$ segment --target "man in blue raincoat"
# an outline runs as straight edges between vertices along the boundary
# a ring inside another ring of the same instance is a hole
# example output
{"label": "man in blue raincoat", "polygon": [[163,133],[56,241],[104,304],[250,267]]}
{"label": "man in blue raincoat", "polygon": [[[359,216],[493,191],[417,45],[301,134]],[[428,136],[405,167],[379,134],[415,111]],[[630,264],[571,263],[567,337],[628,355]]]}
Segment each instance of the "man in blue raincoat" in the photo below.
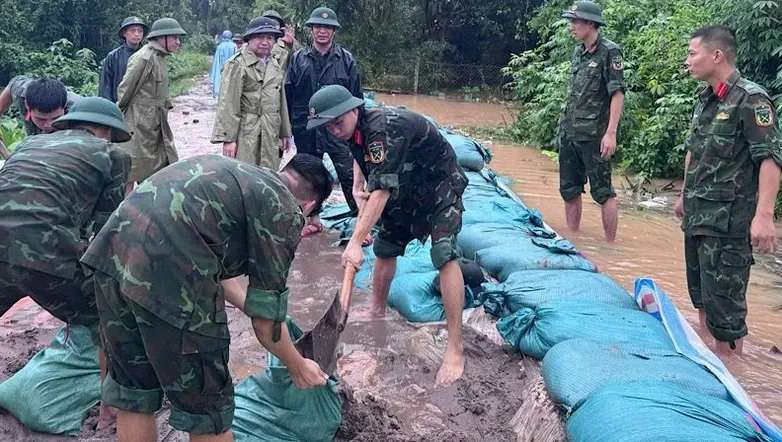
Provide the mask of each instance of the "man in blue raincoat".
{"label": "man in blue raincoat", "polygon": [[223,67],[227,60],[235,54],[236,50],[236,46],[232,40],[233,35],[231,31],[227,30],[222,33],[220,42],[217,47],[213,58],[213,62],[210,74],[210,80],[213,86],[213,97],[216,98],[219,94],[221,78],[221,72]]}

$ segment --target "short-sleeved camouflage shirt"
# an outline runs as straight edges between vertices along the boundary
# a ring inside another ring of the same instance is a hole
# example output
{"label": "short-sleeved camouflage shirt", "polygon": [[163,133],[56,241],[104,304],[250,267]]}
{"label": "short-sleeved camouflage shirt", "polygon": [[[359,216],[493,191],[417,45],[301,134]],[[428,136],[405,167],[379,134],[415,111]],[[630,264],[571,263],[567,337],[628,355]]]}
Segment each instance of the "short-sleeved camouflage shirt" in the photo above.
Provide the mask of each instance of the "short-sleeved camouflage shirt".
{"label": "short-sleeved camouflage shirt", "polygon": [[[361,110],[359,123],[351,144],[351,152],[366,178],[367,190],[385,189],[391,191],[391,197],[382,215],[382,219],[391,219],[411,226],[411,233],[417,238],[424,238],[428,233],[429,226],[425,223],[416,223],[422,213],[432,213],[440,208],[458,203],[467,184],[467,179],[462,169],[458,164],[453,149],[433,124],[421,115],[401,109],[380,107]],[[450,183],[450,191],[443,191],[440,183]]]}
{"label": "short-sleeved camouflage shirt", "polygon": [[564,113],[560,121],[560,130],[566,138],[575,141],[588,141],[602,138],[606,131],[608,124],[611,97],[618,91],[624,91],[624,58],[619,46],[600,35],[595,43],[595,49],[591,53],[582,43],[575,47],[572,62],[571,79]]}
{"label": "short-sleeved camouflage shirt", "polygon": [[245,274],[250,276],[244,312],[249,316],[284,321],[287,308],[288,290],[286,286],[288,272],[299,242],[304,220],[301,210],[278,173],[217,155],[202,155],[180,161],[161,170],[146,180],[127,197],[92,242],[81,262],[113,277],[127,297],[175,327],[218,338],[228,338],[227,319],[220,281]]}
{"label": "short-sleeved camouflage shirt", "polygon": [[739,71],[734,71],[730,77],[715,90],[710,86],[702,90],[694,110],[690,135],[684,144],[691,156],[687,171],[684,192],[684,213],[683,228],[686,234],[711,236],[744,238],[748,236],[751,221],[754,216],[757,203],[759,165],[764,159],[773,158],[777,164],[782,164],[782,147],[775,107],[765,90],[758,85],[741,77]]}
{"label": "short-sleeved camouflage shirt", "polygon": [[[24,76],[17,76],[12,78],[8,85],[13,103],[21,114],[26,135],[35,135],[43,133],[29,118],[27,114],[28,110],[25,103],[27,87],[34,79]],[[69,91],[67,94],[67,100],[65,108],[66,114],[74,102],[80,98],[80,96]]]}
{"label": "short-sleeved camouflage shirt", "polygon": [[85,130],[66,130],[25,138],[0,171],[0,261],[69,279],[74,277],[81,256],[93,231],[98,231],[123,199],[125,183],[130,170],[131,157],[116,145],[96,137]]}

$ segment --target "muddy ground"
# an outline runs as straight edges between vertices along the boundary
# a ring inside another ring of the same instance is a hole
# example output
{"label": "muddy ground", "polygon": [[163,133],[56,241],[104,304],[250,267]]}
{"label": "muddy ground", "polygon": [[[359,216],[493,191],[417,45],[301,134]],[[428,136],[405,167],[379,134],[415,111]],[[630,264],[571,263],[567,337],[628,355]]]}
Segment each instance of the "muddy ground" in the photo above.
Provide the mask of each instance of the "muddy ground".
{"label": "muddy ground", "polygon": [[[489,318],[481,309],[465,313],[465,351],[467,363],[464,377],[454,385],[434,390],[434,378],[441,360],[445,339],[444,324],[424,326],[409,324],[392,310],[384,320],[359,321],[351,318],[342,340],[342,356],[337,371],[350,399],[345,403],[342,425],[335,440],[363,442],[376,441],[547,441],[564,440],[561,417],[546,394],[537,363],[503,347]],[[339,237],[335,231],[303,240],[290,274],[291,299],[289,313],[304,330],[313,326],[331,302],[341,282],[340,249],[333,246]],[[0,320],[0,336],[4,344],[0,349],[0,382],[13,375],[38,351],[46,346],[62,324],[28,299],[19,303]],[[216,101],[211,98],[208,84],[201,80],[188,95],[176,97],[170,119],[181,157],[220,152],[219,146],[208,144]],[[235,383],[262,370],[265,365],[265,351],[255,339],[248,319],[236,309],[229,308],[229,327],[232,338],[229,366]],[[112,429],[96,433],[95,409],[86,420],[79,438],[39,434],[26,429],[12,416],[0,409],[0,441],[46,442],[79,441],[97,442],[117,440]],[[167,425],[168,412],[165,407],[158,415],[158,440],[170,442],[186,441],[186,436]],[[354,296],[353,309],[368,305],[369,293],[358,291]],[[335,192],[334,200],[339,200],[340,192]]]}

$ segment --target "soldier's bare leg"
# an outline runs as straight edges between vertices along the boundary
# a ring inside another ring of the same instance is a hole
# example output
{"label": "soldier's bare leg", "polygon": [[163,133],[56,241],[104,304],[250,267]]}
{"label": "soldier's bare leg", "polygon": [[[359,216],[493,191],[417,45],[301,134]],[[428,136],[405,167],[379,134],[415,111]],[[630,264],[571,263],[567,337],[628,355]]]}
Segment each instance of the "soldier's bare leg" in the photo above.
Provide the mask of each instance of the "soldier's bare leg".
{"label": "soldier's bare leg", "polygon": [[464,281],[462,273],[456,260],[451,260],[441,267],[439,271],[440,277],[440,289],[444,303],[447,326],[447,343],[443,362],[436,376],[436,386],[447,385],[457,380],[462,376],[464,369],[464,361],[462,337],[462,314],[464,305]]}
{"label": "soldier's bare leg", "polygon": [[614,198],[609,198],[601,207],[602,221],[605,237],[607,242],[611,243],[615,241],[616,237],[618,222],[618,215],[616,199]]}
{"label": "soldier's bare leg", "polygon": [[[101,430],[110,427],[116,423],[118,410],[116,408],[108,406],[102,400],[99,407],[99,416],[97,426],[97,430]],[[106,357],[102,346],[98,346],[98,356],[100,371],[100,377],[102,383],[105,379],[108,371]]]}
{"label": "soldier's bare leg", "polygon": [[701,308],[697,309],[698,313],[699,321],[699,325],[700,331],[707,333],[708,333],[708,328],[706,322],[707,321],[705,309]]}
{"label": "soldier's bare leg", "polygon": [[117,417],[117,434],[118,442],[156,442],[157,438],[157,428],[154,414],[147,414],[135,413],[119,409]]}
{"label": "soldier's bare leg", "polygon": [[570,231],[576,232],[580,229],[580,225],[582,210],[582,197],[583,196],[579,195],[569,201],[565,201],[566,222],[568,227]]}
{"label": "soldier's bare leg", "polygon": [[385,258],[377,257],[374,269],[373,278],[373,295],[372,300],[368,314],[373,317],[384,317],[391,284],[396,271],[397,258]]}
{"label": "soldier's bare leg", "polygon": [[715,340],[715,349],[718,356],[723,357],[729,358],[735,356],[743,356],[743,338],[741,338],[733,341],[734,347],[735,348],[731,348],[730,342]]}

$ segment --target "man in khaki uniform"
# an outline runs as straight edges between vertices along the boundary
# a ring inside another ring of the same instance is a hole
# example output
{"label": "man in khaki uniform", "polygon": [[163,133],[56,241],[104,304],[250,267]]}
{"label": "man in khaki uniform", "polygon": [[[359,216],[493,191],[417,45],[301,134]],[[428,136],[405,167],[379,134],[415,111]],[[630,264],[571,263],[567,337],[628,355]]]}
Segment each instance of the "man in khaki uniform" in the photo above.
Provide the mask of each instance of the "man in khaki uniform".
{"label": "man in khaki uniform", "polygon": [[283,64],[284,71],[287,71],[288,63],[292,54],[302,48],[301,44],[299,42],[295,37],[295,29],[289,23],[287,26],[280,13],[274,10],[267,10],[262,15],[262,17],[271,18],[278,22],[280,28],[283,33],[283,37],[278,40],[272,50],[272,57],[283,51],[287,51],[286,56],[281,61]]}
{"label": "man in khaki uniform", "polygon": [[272,49],[282,33],[276,21],[270,18],[258,17],[251,21],[243,38],[247,44],[235,55],[228,60],[223,71],[215,123],[211,143],[223,143],[223,154],[228,157],[277,171],[279,167],[282,151],[289,149],[291,133],[284,84],[285,72],[280,61],[288,56],[286,51],[279,51],[276,57],[272,55]]}
{"label": "man in khaki uniform", "polygon": [[168,83],[168,76],[164,58],[178,51],[181,43],[180,38],[186,34],[177,21],[171,18],[163,18],[154,22],[147,37],[148,43],[131,56],[126,73],[118,88],[117,94],[118,104],[131,131],[132,140],[120,146],[132,156],[132,167],[128,182],[128,191],[132,188],[133,182],[141,182],[159,170],[177,161],[178,156],[174,143],[174,137],[168,122],[168,111],[172,106],[169,100]]}

